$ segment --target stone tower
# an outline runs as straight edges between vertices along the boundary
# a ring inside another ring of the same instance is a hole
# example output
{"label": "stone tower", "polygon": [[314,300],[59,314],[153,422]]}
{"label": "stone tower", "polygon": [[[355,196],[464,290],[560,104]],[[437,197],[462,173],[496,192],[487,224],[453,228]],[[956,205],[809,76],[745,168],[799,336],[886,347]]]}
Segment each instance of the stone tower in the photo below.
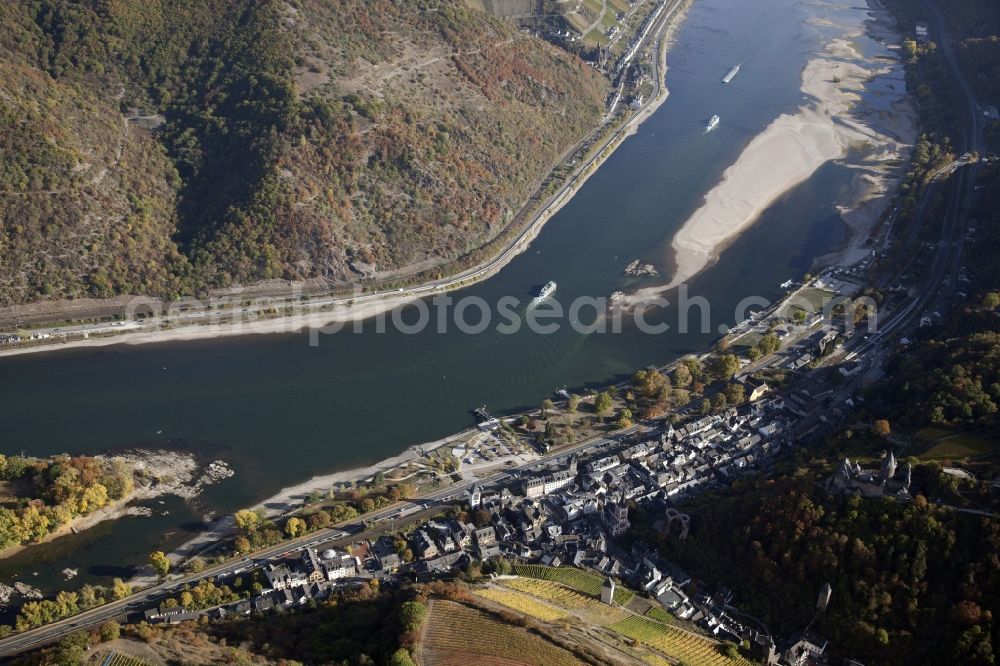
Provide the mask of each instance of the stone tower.
{"label": "stone tower", "polygon": [[613,579],[608,576],[602,587],[601,594],[601,601],[609,605],[613,605],[615,587],[615,583]]}

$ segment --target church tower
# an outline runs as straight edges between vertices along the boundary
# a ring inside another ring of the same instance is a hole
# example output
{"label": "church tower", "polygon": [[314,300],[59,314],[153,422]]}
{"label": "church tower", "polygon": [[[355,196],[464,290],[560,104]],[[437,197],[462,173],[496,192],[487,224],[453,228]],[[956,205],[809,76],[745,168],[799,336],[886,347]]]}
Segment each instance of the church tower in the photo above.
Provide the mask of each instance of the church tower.
{"label": "church tower", "polygon": [[891,449],[889,449],[883,459],[881,469],[882,481],[890,481],[894,476],[896,472],[897,464],[896,460]]}

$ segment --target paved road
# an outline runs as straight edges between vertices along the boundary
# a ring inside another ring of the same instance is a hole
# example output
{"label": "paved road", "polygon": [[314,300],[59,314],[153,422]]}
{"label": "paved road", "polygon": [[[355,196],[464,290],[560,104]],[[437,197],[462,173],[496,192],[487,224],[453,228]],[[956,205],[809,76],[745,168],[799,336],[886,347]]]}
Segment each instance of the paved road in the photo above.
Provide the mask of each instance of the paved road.
{"label": "paved road", "polygon": [[372,538],[395,529],[397,519],[409,523],[418,521],[441,510],[442,505],[464,498],[471,487],[477,483],[488,486],[509,482],[525,471],[541,468],[559,462],[573,454],[589,449],[599,450],[630,434],[653,429],[645,425],[636,425],[618,432],[612,437],[598,436],[548,454],[536,460],[509,468],[484,480],[464,481],[434,492],[366,514],[363,521],[325,529],[255,552],[252,556],[209,567],[198,573],[173,577],[122,600],[80,613],[60,621],[14,635],[0,641],[0,657],[7,657],[52,643],[72,632],[96,626],[108,620],[155,606],[158,600],[177,592],[186,584],[209,578],[230,576],[247,569],[257,562],[274,558],[290,551],[322,545],[334,546],[350,544],[368,538]]}

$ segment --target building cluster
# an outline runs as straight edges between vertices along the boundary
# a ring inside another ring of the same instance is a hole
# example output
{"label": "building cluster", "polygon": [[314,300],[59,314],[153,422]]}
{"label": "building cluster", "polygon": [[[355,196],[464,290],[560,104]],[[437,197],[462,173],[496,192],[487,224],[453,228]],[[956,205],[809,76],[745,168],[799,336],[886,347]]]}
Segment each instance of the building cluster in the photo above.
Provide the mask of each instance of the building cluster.
{"label": "building cluster", "polygon": [[912,471],[909,463],[900,469],[893,453],[890,449],[884,454],[879,470],[865,470],[856,462],[846,459],[840,464],[827,483],[828,490],[844,494],[853,494],[868,498],[879,498],[885,496],[890,496],[900,499],[909,499]]}
{"label": "building cluster", "polygon": [[[368,554],[367,544],[359,544],[351,549],[355,555],[330,549],[320,552],[313,548],[306,548],[300,551],[296,557],[266,563],[259,569],[263,581],[258,591],[250,598],[208,610],[199,611],[176,606],[172,607],[164,605],[144,611],[144,618],[147,622],[172,624],[205,616],[215,619],[223,619],[232,615],[247,615],[253,612],[261,613],[306,605],[312,600],[325,600],[338,585],[345,583],[356,585],[366,576],[362,561]],[[258,568],[254,565],[246,568],[252,572]]]}
{"label": "building cluster", "polygon": [[[450,573],[472,562],[488,562],[497,558],[555,566],[577,566],[624,582],[630,587],[646,593],[678,617],[698,625],[722,639],[741,640],[756,637],[755,630],[735,619],[724,595],[689,595],[685,591],[691,578],[641,542],[625,550],[617,540],[630,528],[630,508],[640,506],[648,516],[657,517],[656,528],[679,539],[686,538],[690,520],[674,506],[677,500],[709,487],[726,484],[748,470],[766,467],[770,458],[785,445],[785,432],[790,423],[779,398],[771,398],[703,417],[679,427],[673,426],[596,445],[585,460],[574,455],[556,460],[551,467],[533,471],[505,486],[477,484],[468,494],[469,513],[422,522],[401,538],[386,536],[352,545],[348,553],[305,549],[296,557],[266,563],[261,571],[263,587],[253,598],[211,612],[232,613],[261,612],[303,604],[326,597],[335,586],[359,585],[367,579],[427,578]],[[169,622],[192,618],[189,610],[160,608],[147,612],[147,620]]]}

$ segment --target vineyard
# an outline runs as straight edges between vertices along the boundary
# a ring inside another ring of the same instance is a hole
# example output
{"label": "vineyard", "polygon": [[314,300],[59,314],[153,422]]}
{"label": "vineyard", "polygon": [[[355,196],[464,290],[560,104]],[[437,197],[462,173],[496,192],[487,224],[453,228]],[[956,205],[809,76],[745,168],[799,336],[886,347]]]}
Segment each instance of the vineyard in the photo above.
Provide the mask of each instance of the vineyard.
{"label": "vineyard", "polygon": [[591,624],[606,626],[627,618],[629,614],[621,608],[609,606],[567,587],[551,581],[518,578],[503,581],[504,585],[547,601],[571,611],[576,615]]}
{"label": "vineyard", "polygon": [[421,643],[422,658],[419,662],[425,666],[465,666],[472,663],[479,665],[498,666],[576,666],[579,662],[568,652],[520,628],[498,621],[479,611],[457,603],[433,599]]}
{"label": "vineyard", "polygon": [[648,610],[645,614],[647,617],[665,624],[670,624],[673,620],[672,616],[661,607],[655,606]]}
{"label": "vineyard", "polygon": [[110,652],[101,663],[101,666],[149,666],[147,662],[132,656],[123,654],[116,652]]}
{"label": "vineyard", "polygon": [[727,658],[718,651],[718,642],[668,626],[644,616],[633,615],[626,619],[611,625],[611,629],[619,633],[686,663],[702,666],[750,666],[750,662],[742,658],[735,660]]}
{"label": "vineyard", "polygon": [[[541,565],[525,565],[519,564],[514,566],[514,571],[518,576],[556,582],[591,596],[599,598],[604,581],[601,576],[579,569],[571,567],[549,567]],[[614,596],[615,603],[625,605],[635,596],[633,592],[620,585],[616,585]]]}
{"label": "vineyard", "polygon": [[495,588],[476,589],[475,593],[479,596],[497,603],[528,616],[547,622],[551,622],[566,617],[566,613],[561,611],[530,596],[511,590]]}

